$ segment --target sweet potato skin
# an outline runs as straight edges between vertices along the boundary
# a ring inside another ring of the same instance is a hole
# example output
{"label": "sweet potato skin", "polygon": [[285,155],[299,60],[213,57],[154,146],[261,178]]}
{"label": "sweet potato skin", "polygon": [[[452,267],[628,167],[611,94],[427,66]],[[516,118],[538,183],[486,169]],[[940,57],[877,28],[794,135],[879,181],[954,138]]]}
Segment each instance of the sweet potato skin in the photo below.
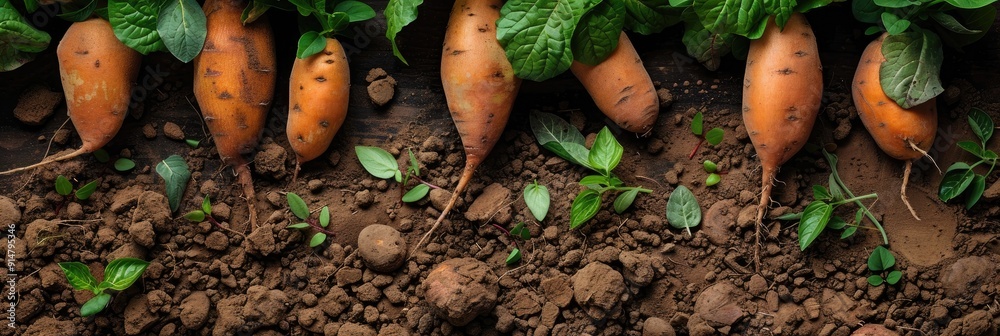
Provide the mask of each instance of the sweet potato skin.
{"label": "sweet potato skin", "polygon": [[263,129],[265,119],[272,100],[276,81],[274,41],[266,16],[244,26],[239,17],[247,2],[230,0],[207,0],[203,6],[207,19],[207,37],[202,51],[194,60],[195,74],[194,93],[223,161],[236,166],[245,162],[241,155],[250,153],[255,148]]}
{"label": "sweet potato skin", "polygon": [[340,42],[333,38],[328,38],[326,47],[323,51],[303,59],[296,59],[293,64],[289,86],[289,112],[286,130],[290,146],[296,154],[298,163],[302,163],[315,159],[327,150],[335,135],[343,124],[347,116],[350,85],[350,72],[345,52]]}
{"label": "sweet potato skin", "polygon": [[642,135],[649,134],[659,113],[659,101],[653,83],[638,54],[625,33],[621,32],[618,47],[600,64],[592,66],[576,61],[570,67],[571,72],[579,79],[593,99],[600,110],[622,128]]}
{"label": "sweet potato skin", "polygon": [[450,112],[463,143],[466,154],[467,165],[473,163],[477,166],[489,153],[500,138],[509,117],[521,80],[517,78],[496,37],[496,22],[502,2],[498,0],[457,0],[453,7],[446,32],[442,55],[441,70],[442,83]]}
{"label": "sweet potato skin", "polygon": [[908,109],[903,109],[883,92],[880,82],[880,67],[886,60],[881,50],[886,33],[870,43],[865,49],[855,74],[852,87],[852,93],[854,104],[863,123],[881,149],[894,158],[901,160],[913,160],[925,155],[911,147],[910,142],[925,152],[933,145],[937,127],[937,119],[936,98]]}
{"label": "sweet potato skin", "polygon": [[92,152],[104,146],[117,134],[126,116],[130,101],[132,87],[140,69],[141,55],[118,40],[115,35],[109,22],[100,18],[93,18],[85,21],[73,23],[67,31],[57,47],[60,75],[66,99],[68,113],[76,130],[83,142],[82,151]]}
{"label": "sweet potato skin", "polygon": [[786,162],[804,146],[814,125],[821,101],[823,89],[822,68],[815,38],[808,23],[803,15],[797,13],[792,15],[783,30],[779,29],[771,17],[763,37],[751,42],[747,60],[743,97],[743,121],[763,167],[777,167]]}

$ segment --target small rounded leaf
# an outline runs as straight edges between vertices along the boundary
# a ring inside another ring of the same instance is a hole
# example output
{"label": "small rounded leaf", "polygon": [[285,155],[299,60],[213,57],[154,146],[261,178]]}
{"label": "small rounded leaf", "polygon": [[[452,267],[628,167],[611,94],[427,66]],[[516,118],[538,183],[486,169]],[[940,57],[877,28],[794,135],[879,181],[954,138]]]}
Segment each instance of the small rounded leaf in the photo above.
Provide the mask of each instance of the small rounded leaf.
{"label": "small rounded leaf", "polygon": [[320,245],[326,240],[327,236],[325,233],[319,232],[321,233],[316,233],[310,240],[309,246],[311,247],[315,247]]}
{"label": "small rounded leaf", "polygon": [[81,200],[87,200],[96,190],[99,182],[95,180],[87,184],[80,188],[76,192],[76,197]]}
{"label": "small rounded leaf", "polygon": [[423,184],[418,184],[412,189],[407,192],[401,199],[405,202],[410,203],[418,201],[425,197],[428,193],[430,189],[429,185]]}
{"label": "small rounded leaf", "polygon": [[330,211],[328,206],[324,206],[321,211],[320,214],[319,221],[321,226],[325,228],[329,225],[330,219]]}
{"label": "small rounded leaf", "polygon": [[286,228],[293,229],[304,229],[309,227],[310,225],[307,223],[298,223],[296,224],[292,224],[287,226]]}
{"label": "small rounded leaf", "polygon": [[881,286],[884,281],[884,279],[879,275],[872,275],[867,278],[868,282],[871,286]]}
{"label": "small rounded leaf", "polygon": [[55,184],[55,188],[58,194],[65,196],[68,196],[72,191],[72,185],[66,177],[60,174],[56,179]]}
{"label": "small rounded leaf", "polygon": [[98,162],[105,163],[109,161],[110,161],[110,157],[107,151],[102,148],[95,151],[93,154],[95,158]]}
{"label": "small rounded leaf", "polygon": [[901,271],[897,270],[893,270],[895,271],[890,272],[885,279],[888,284],[891,285],[895,285],[901,279],[902,275]]}
{"label": "small rounded leaf", "polygon": [[199,223],[205,220],[206,216],[204,212],[200,210],[194,210],[184,215],[184,218],[192,222]]}
{"label": "small rounded leaf", "polygon": [[721,175],[720,175],[716,173],[710,173],[706,179],[706,186],[710,186],[709,187],[713,186],[717,184],[721,181]]}
{"label": "small rounded leaf", "polygon": [[125,158],[119,158],[119,159],[115,161],[114,166],[117,171],[124,172],[132,169],[136,166],[135,162],[129,159]]}
{"label": "small rounded leaf", "polygon": [[709,173],[715,173],[717,169],[717,164],[712,161],[708,160],[705,160],[703,164],[705,171]]}
{"label": "small rounded leaf", "polygon": [[521,260],[522,254],[519,248],[514,248],[508,256],[505,261],[506,264],[509,265],[515,264]]}
{"label": "small rounded leaf", "polygon": [[107,306],[111,299],[111,295],[107,293],[102,293],[87,301],[81,308],[80,313],[82,317],[86,317],[94,315],[104,310]]}

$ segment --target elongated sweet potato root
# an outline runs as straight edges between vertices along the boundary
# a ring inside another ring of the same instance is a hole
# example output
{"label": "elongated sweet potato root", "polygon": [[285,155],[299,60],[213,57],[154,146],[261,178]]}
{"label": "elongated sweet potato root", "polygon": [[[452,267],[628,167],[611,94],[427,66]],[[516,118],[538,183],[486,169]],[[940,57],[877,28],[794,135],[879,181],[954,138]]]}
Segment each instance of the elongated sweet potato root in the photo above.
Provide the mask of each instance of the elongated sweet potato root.
{"label": "elongated sweet potato root", "polygon": [[579,79],[593,99],[600,110],[618,125],[626,130],[642,135],[650,134],[659,112],[659,101],[652,81],[641,60],[626,34],[622,32],[619,38],[618,47],[602,62],[594,67],[574,60],[570,71]]}
{"label": "elongated sweet potato root", "polygon": [[513,69],[496,37],[496,21],[499,17],[500,0],[457,0],[453,7],[446,32],[442,55],[441,72],[442,82],[449,109],[463,144],[466,155],[466,164],[453,195],[435,223],[416,245],[413,251],[418,250],[426,239],[433,233],[450,211],[472,178],[475,171],[499,140],[508,120],[521,81],[514,74]]}
{"label": "elongated sweet potato root", "polygon": [[863,54],[855,74],[852,86],[852,94],[854,102],[863,123],[881,149],[894,158],[905,161],[903,181],[900,192],[902,200],[915,219],[920,219],[907,197],[906,190],[913,161],[925,156],[929,156],[927,152],[933,144],[936,135],[937,121],[936,98],[905,110],[883,92],[880,80],[880,67],[886,60],[881,51],[884,39],[889,35],[885,33],[868,45]]}
{"label": "elongated sweet potato root", "polygon": [[804,146],[815,123],[822,97],[823,88],[822,69],[816,41],[810,26],[803,15],[795,13],[781,30],[771,17],[762,37],[751,42],[746,67],[743,96],[743,120],[762,166],[762,192],[757,214],[755,261],[759,268],[759,237],[764,215],[769,203],[774,179],[780,166],[786,162]]}
{"label": "elongated sweet potato root", "polygon": [[81,148],[68,154],[53,158],[49,158],[30,166],[15,169],[0,173],[7,174],[34,168],[50,163],[73,158],[99,149],[107,144],[117,133],[122,125],[129,106],[132,86],[138,74],[141,60],[141,55],[118,40],[109,22],[100,18],[94,18],[72,24],[58,45],[56,53],[59,62],[60,76],[67,104],[68,114],[82,141]]}
{"label": "elongated sweet potato root", "polygon": [[202,52],[194,59],[194,93],[223,162],[234,167],[247,198],[251,224],[256,227],[257,221],[253,184],[248,162],[243,155],[252,153],[258,142],[273,96],[276,78],[275,69],[275,53],[272,33],[267,18],[263,17],[245,26],[239,17],[248,2],[235,0],[207,0],[203,7],[207,20],[207,36]]}
{"label": "elongated sweet potato root", "polygon": [[304,59],[296,59],[293,64],[289,86],[289,108],[286,132],[290,146],[296,154],[296,165],[292,181],[296,179],[302,163],[315,159],[327,150],[334,137],[346,119],[350,86],[350,72],[345,52],[339,41],[333,38],[328,38],[325,50]]}

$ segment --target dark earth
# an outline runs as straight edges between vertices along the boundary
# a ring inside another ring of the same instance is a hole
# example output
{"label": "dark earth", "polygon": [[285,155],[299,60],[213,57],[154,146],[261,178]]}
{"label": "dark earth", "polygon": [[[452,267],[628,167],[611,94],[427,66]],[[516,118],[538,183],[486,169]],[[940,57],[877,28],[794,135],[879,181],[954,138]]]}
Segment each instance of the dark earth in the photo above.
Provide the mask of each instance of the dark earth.
{"label": "dark earth", "polygon": [[[568,120],[591,139],[608,123],[578,82],[568,73],[544,83],[525,82],[505,133],[456,208],[424,248],[405,256],[439,215],[451,193],[438,189],[416,204],[401,204],[399,184],[375,178],[364,171],[352,149],[357,145],[382,146],[405,163],[408,148],[419,158],[424,180],[447,189],[454,188],[464,161],[461,143],[448,114],[438,75],[441,40],[450,3],[426,2],[418,20],[399,36],[409,67],[392,58],[382,15],[342,39],[351,55],[352,98],[348,120],[325,156],[305,165],[297,180],[291,181],[294,158],[283,131],[288,92],[280,89],[253,164],[261,226],[249,226],[247,206],[230,168],[222,166],[193,101],[191,67],[160,54],[145,57],[130,117],[107,149],[113,158],[130,157],[138,166],[124,174],[90,155],[18,175],[0,177],[0,223],[15,226],[16,327],[0,327],[0,335],[574,335],[997,335],[1000,324],[1000,186],[991,175],[983,202],[969,210],[936,199],[942,176],[928,160],[918,161],[908,195],[924,220],[914,221],[898,196],[904,164],[882,153],[862,126],[850,98],[850,81],[864,45],[869,41],[844,3],[810,13],[824,63],[825,97],[809,146],[782,168],[767,221],[759,273],[751,262],[760,168],[740,117],[742,61],[726,57],[720,70],[711,73],[685,55],[678,26],[649,37],[632,37],[661,95],[661,114],[650,137],[641,139],[610,126],[626,150],[616,174],[628,184],[652,189],[621,215],[613,213],[608,198],[598,215],[582,229],[568,230],[570,204],[586,171],[557,157],[534,141],[527,118],[530,110],[552,112]],[[19,167],[80,145],[65,114],[53,46],[29,65],[0,75],[0,169]],[[799,250],[795,223],[771,218],[803,208],[812,198],[811,185],[826,183],[830,168],[817,150],[822,147],[840,156],[839,173],[855,194],[879,193],[872,210],[884,224],[903,277],[897,285],[869,286],[866,260],[881,239],[876,230],[861,230],[846,241],[825,233],[805,253]],[[1000,31],[995,31],[962,52],[948,49],[942,76],[947,89],[939,100],[940,128],[931,155],[941,167],[972,158],[954,144],[974,137],[965,120],[970,109],[976,106],[1000,121]],[[56,263],[81,260],[100,278],[103,265],[120,256],[140,258],[152,262],[139,282],[115,294],[107,310],[93,317],[81,318],[79,307],[93,294],[72,289]],[[284,228],[295,220],[285,201],[285,192],[298,193],[312,209],[330,206],[334,236],[318,248],[308,248],[306,233]],[[691,236],[666,223],[666,199],[679,184],[693,189],[705,216]],[[173,153],[183,156],[193,172],[179,211],[171,214],[155,164]],[[524,187],[535,180],[548,187],[553,199],[548,218],[536,222],[521,197]],[[706,125],[727,131],[723,144],[703,147],[688,159],[698,140],[688,129],[692,116],[703,111]],[[523,245],[523,261],[507,267],[504,262],[513,241],[491,224],[509,228],[524,220],[534,237]],[[100,185],[89,201],[74,201],[55,194],[52,181],[64,174],[77,186],[98,179]],[[222,227],[186,221],[181,215],[198,207],[206,194]],[[280,79],[287,81],[296,39],[278,38]],[[701,161],[712,160],[726,173],[718,185],[706,187]],[[292,14],[279,13],[272,19],[278,36],[297,36]],[[52,18],[45,27],[56,42],[67,23]],[[182,139],[202,140],[202,146],[192,150]],[[380,13],[385,1],[371,2]]]}

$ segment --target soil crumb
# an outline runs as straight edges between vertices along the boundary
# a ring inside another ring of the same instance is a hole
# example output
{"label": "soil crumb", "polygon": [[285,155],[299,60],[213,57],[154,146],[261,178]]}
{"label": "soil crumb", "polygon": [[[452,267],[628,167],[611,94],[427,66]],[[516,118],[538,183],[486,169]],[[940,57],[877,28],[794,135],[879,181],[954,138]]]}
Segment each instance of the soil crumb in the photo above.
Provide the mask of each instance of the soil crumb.
{"label": "soil crumb", "polygon": [[184,140],[185,135],[182,129],[176,124],[172,122],[168,122],[164,124],[163,129],[164,135],[168,138],[174,140]]}
{"label": "soil crumb", "polygon": [[395,79],[387,74],[382,68],[375,68],[370,70],[366,78],[369,83],[367,90],[370,98],[374,104],[381,107],[390,101],[394,96],[394,90],[396,83]]}
{"label": "soil crumb", "polygon": [[57,92],[53,92],[41,86],[33,86],[25,91],[21,96],[14,110],[14,116],[20,121],[25,124],[34,126],[41,125],[46,119],[52,115],[57,105],[63,102],[63,95]]}

